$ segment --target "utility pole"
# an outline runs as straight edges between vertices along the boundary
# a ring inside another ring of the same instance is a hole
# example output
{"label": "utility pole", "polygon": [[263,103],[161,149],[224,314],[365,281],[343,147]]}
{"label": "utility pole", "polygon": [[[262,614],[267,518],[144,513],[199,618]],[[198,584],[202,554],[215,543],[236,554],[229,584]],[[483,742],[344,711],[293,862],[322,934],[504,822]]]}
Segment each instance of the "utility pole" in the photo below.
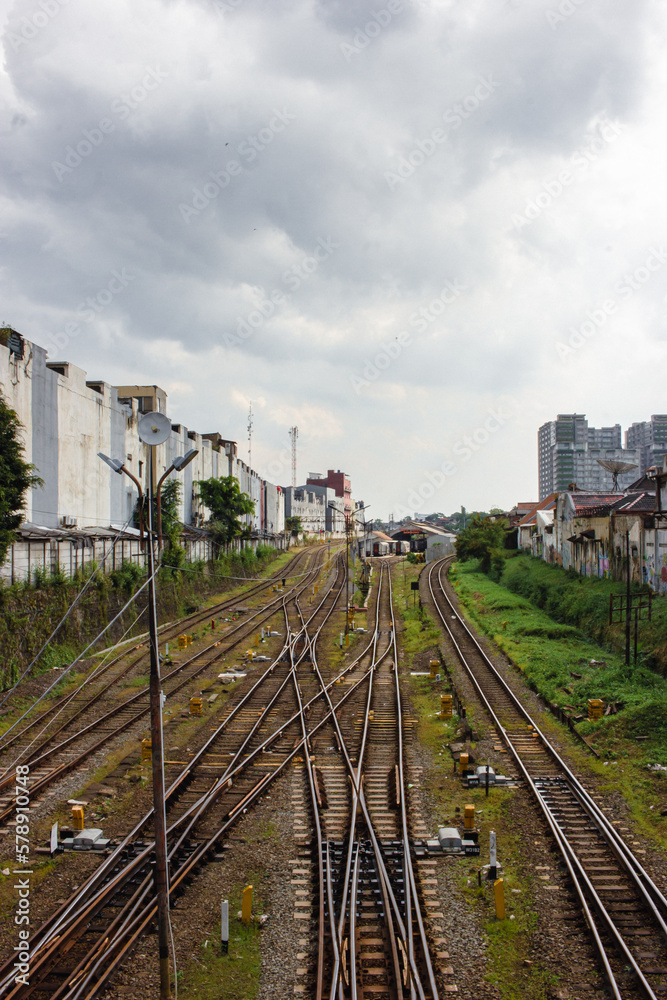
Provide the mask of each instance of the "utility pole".
{"label": "utility pole", "polygon": [[291,484],[293,488],[297,486],[297,449],[298,427],[294,426],[289,429],[289,433],[291,441],[291,470],[292,480]]}
{"label": "utility pole", "polygon": [[630,533],[628,529],[626,532],[626,558],[627,562],[626,585],[626,625],[625,648],[625,664],[629,667],[630,661],[630,642],[631,620],[631,575],[630,552]]}
{"label": "utility pole", "polygon": [[160,980],[160,1000],[168,1000],[171,996],[169,968],[169,886],[166,833],[165,793],[163,756],[162,703],[154,574],[155,570],[153,520],[153,491],[154,445],[149,447],[148,564],[149,583],[148,588],[148,600],[150,651],[150,685],[149,689],[150,705],[152,775],[154,811],[155,847],[156,854],[154,884],[158,907],[158,933]]}
{"label": "utility pole", "polygon": [[248,424],[247,428],[248,432],[248,464],[250,469],[252,469],[252,439],[253,421],[252,402],[250,400],[248,416]]}

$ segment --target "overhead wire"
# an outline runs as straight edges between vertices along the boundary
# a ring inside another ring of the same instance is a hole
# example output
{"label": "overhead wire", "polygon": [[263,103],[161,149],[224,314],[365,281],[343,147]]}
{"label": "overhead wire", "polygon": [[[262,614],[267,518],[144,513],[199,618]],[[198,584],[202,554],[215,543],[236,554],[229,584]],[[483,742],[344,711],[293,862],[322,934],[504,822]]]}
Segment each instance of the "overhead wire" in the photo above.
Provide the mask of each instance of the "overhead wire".
{"label": "overhead wire", "polygon": [[112,553],[121,535],[129,523],[130,518],[118,532],[112,543],[111,547],[102,560],[100,564],[95,566],[94,570],[73,602],[67,610],[57,625],[31,662],[12,687],[7,692],[0,702],[0,708],[14,692],[18,686],[31,670],[58,633],[76,607],[80,602],[87,590],[91,586],[96,574],[101,571],[101,568]]}
{"label": "overhead wire", "polygon": [[[23,714],[6,730],[4,736],[9,733],[52,691],[54,687],[62,681],[73,668],[99,640],[105,633],[123,614],[149,584],[149,578],[142,585],[129,599],[120,611],[114,617],[64,671],[53,682]],[[51,723],[50,721],[38,735],[23,750],[17,759],[3,771],[3,775],[7,774],[41,735]],[[153,575],[153,579],[157,573],[157,569]]]}

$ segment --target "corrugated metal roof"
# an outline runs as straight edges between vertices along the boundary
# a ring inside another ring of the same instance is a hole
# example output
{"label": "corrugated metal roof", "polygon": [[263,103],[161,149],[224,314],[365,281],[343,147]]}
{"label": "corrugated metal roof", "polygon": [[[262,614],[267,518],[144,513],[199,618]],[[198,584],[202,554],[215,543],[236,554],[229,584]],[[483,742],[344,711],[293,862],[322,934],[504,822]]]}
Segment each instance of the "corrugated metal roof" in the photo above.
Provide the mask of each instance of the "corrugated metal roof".
{"label": "corrugated metal roof", "polygon": [[530,512],[523,517],[518,523],[518,527],[536,523],[535,517],[538,510],[544,510],[553,508],[555,505],[557,497],[557,493],[552,493],[541,501],[533,506]]}

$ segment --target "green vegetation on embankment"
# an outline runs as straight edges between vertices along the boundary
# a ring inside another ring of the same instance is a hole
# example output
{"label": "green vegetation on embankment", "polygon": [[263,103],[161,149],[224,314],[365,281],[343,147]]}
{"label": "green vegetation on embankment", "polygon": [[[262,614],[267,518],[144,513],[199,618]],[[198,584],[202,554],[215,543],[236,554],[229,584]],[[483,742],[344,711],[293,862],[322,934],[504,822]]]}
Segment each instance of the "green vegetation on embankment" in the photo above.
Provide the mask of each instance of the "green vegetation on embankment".
{"label": "green vegetation on embankment", "polygon": [[[92,566],[72,579],[36,573],[32,582],[0,587],[0,690],[9,687],[28,666],[79,595],[93,572]],[[259,546],[256,553],[249,549],[237,554],[226,555],[208,564],[202,562],[187,564],[179,571],[160,571],[157,589],[159,621],[170,621],[189,613],[206,602],[207,596],[232,596],[240,589],[244,579],[263,575],[269,567],[273,570],[293,557],[293,552],[282,553],[266,546]],[[85,594],[35,668],[35,673],[70,663],[121,609],[128,599],[146,579],[144,571],[136,565],[127,562],[111,574],[96,573]],[[102,644],[109,645],[126,635],[145,631],[146,590],[107,634]]]}
{"label": "green vegetation on embankment", "polygon": [[[608,624],[610,596],[625,593],[623,582],[581,576],[576,573],[523,554],[515,554],[505,560],[499,582],[511,591],[522,596],[557,621],[579,628],[590,639],[608,649],[624,653],[624,626]],[[667,597],[655,596],[653,603],[652,621],[640,623],[640,650],[644,663],[653,670],[667,677]],[[633,585],[632,590],[636,593],[649,588]]]}
{"label": "green vegetation on embankment", "polygon": [[[611,758],[629,753],[638,764],[667,764],[667,679],[651,670],[643,663],[626,668],[622,654],[607,651],[591,641],[582,629],[587,620],[582,612],[580,629],[556,619],[523,597],[478,571],[478,561],[454,564],[450,576],[468,617],[480,631],[492,638],[524,675],[535,690],[573,715],[585,715],[587,698],[601,698],[606,702],[619,704],[619,712],[596,723],[580,722],[579,731],[590,736],[604,754]],[[582,608],[594,608],[599,582],[584,579],[580,585],[574,580],[574,589],[580,591]],[[524,587],[530,576],[519,567],[526,558],[509,559],[501,580],[518,580],[524,574]],[[575,616],[568,576],[554,578],[555,586],[562,585],[561,608],[570,606]],[[557,600],[546,593],[543,599],[546,606],[554,608]],[[605,666],[591,665],[591,661],[603,661]],[[586,593],[589,585],[594,592],[593,597]]]}

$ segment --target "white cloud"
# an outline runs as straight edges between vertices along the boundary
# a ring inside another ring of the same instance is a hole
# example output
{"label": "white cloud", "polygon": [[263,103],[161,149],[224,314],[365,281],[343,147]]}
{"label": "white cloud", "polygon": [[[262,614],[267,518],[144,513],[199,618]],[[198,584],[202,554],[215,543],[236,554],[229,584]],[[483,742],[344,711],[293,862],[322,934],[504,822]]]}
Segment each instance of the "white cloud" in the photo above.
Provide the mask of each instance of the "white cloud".
{"label": "white cloud", "polygon": [[[536,427],[560,411],[586,412],[593,423],[632,422],[664,410],[659,381],[648,377],[664,354],[667,267],[631,297],[568,366],[557,358],[556,347],[662,239],[667,223],[663,197],[667,10],[649,0],[588,0],[553,28],[545,15],[559,5],[543,0],[490,5],[486,0],[404,1],[378,33],[365,27],[386,3],[332,0],[247,0],[224,7],[212,0],[101,0],[85,12],[73,1],[31,33],[37,4],[16,0],[4,27],[2,182],[3,319],[46,346],[72,321],[81,329],[58,353],[106,380],[159,382],[169,388],[172,414],[188,426],[246,440],[247,401],[257,402],[253,459],[265,463],[288,445],[287,428],[295,422],[301,429],[299,468],[346,468],[356,490],[382,517],[503,394],[516,399],[521,416],[491,438],[432,500],[437,509],[507,503],[536,493]],[[80,307],[124,267],[134,277],[103,311],[81,320]],[[407,332],[399,355],[357,392],[352,380]],[[348,60],[340,50],[361,30],[369,37]],[[616,139],[595,145],[604,122],[621,126]],[[523,227],[512,220],[535,201],[539,210]],[[405,177],[391,189],[385,177],[403,161]],[[448,282],[465,288],[439,308]],[[642,351],[628,349],[634,332]]]}

